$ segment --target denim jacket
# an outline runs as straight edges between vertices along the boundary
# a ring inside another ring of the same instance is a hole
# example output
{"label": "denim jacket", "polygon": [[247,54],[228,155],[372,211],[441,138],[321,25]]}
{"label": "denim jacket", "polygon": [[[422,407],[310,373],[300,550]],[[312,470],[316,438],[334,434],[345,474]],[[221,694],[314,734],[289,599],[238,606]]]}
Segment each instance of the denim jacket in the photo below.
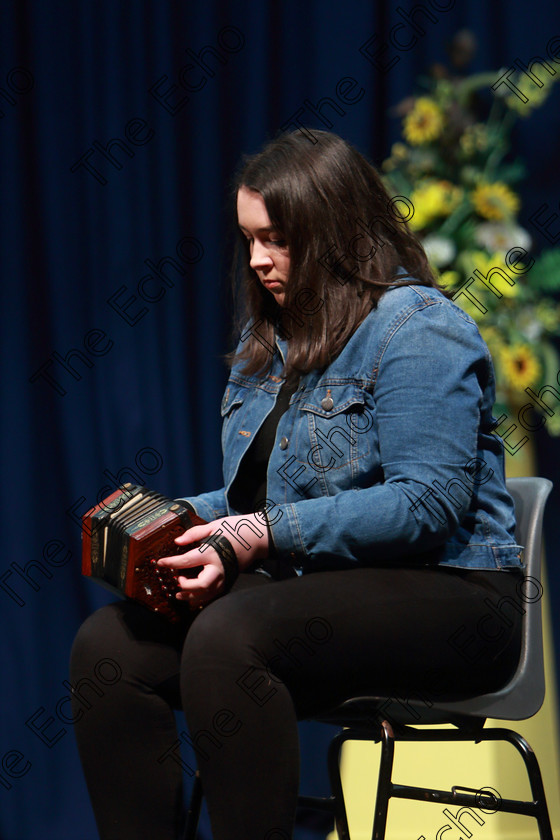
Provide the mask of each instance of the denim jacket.
{"label": "denim jacket", "polygon": [[[268,466],[266,511],[276,555],[302,573],[356,565],[419,564],[432,563],[463,568],[496,569],[521,566],[522,548],[515,543],[513,504],[504,484],[503,445],[493,432],[494,375],[490,355],[472,318],[434,288],[414,285],[387,290],[329,367],[304,375],[279,423]],[[210,521],[239,513],[228,502],[228,493],[245,452],[273,405],[281,385],[286,343],[277,338],[270,371],[264,376],[242,374],[243,363],[233,366],[222,403],[223,429],[222,433],[224,488],[188,499],[199,515]]]}

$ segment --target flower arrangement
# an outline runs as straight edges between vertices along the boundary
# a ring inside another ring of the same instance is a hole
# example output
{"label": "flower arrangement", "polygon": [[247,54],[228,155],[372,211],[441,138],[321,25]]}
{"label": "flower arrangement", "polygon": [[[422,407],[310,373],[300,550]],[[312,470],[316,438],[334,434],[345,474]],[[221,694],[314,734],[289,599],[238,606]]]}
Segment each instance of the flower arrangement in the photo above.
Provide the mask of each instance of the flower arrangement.
{"label": "flower arrangement", "polygon": [[[530,401],[526,388],[538,393],[543,384],[558,388],[559,357],[551,338],[560,335],[560,305],[553,297],[560,289],[560,249],[549,249],[536,258],[531,253],[531,235],[516,221],[522,203],[513,185],[522,179],[525,171],[522,162],[507,160],[513,124],[544,102],[559,74],[545,78],[541,88],[522,72],[512,79],[520,94],[506,87],[505,96],[491,90],[501,73],[496,72],[454,77],[438,65],[430,77],[421,81],[426,93],[406,100],[398,108],[404,141],[393,144],[390,157],[382,163],[389,192],[409,197],[415,209],[409,225],[419,235],[438,280],[453,296],[455,301],[475,319],[493,357],[496,374],[497,398],[495,413],[510,416],[521,406],[530,402],[545,420],[534,420],[535,429],[545,424],[549,434],[560,435],[560,410],[544,413],[537,400]],[[470,33],[464,31],[456,36],[451,53],[463,57],[454,62],[457,67],[468,53]]]}

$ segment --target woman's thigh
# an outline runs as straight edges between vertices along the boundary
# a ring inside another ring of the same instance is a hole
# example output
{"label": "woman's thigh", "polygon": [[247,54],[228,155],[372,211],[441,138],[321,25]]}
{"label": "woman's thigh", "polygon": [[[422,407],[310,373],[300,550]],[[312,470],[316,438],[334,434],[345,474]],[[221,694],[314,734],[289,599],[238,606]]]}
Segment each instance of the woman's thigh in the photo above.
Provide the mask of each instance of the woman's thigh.
{"label": "woman's thigh", "polygon": [[[514,600],[518,575],[507,572],[488,572],[433,568],[379,568],[375,567],[317,573],[234,592],[204,609],[188,633],[184,654],[184,670],[193,664],[207,671],[223,668],[229,682],[238,671],[233,690],[254,691],[257,704],[266,684],[270,694],[280,682],[288,688],[300,716],[329,705],[361,692],[390,696],[398,694],[453,698],[491,690],[504,683],[518,660],[522,609],[510,610],[502,623],[494,606],[504,597]],[[479,633],[483,621],[487,633]]]}
{"label": "woman's thigh", "polygon": [[[304,713],[311,707],[327,705],[361,691],[386,695],[408,692],[450,697],[494,689],[505,681],[518,660],[522,606],[516,594],[518,574],[434,568],[367,568],[321,572],[276,582],[258,574],[241,574],[232,591],[177,627],[132,602],[120,602],[98,610],[82,626],[75,641],[72,657],[73,681],[90,676],[96,664],[106,656],[117,662],[130,686],[157,689],[174,707],[180,705],[179,682],[182,649],[186,636],[182,678],[188,681],[189,664],[206,659],[205,668],[225,668],[230,679],[232,669],[237,669],[236,690],[251,691],[251,675],[258,669],[271,685],[282,681],[288,688],[299,712]],[[503,597],[515,606],[506,611],[495,608]]]}
{"label": "woman's thigh", "polygon": [[[130,689],[136,688],[158,690],[175,708],[180,708],[179,680],[181,653],[185,638],[192,623],[200,617],[200,612],[187,613],[184,621],[175,624],[130,600],[124,600],[102,607],[90,615],[80,627],[73,644],[70,661],[71,678],[76,685],[80,680],[85,694],[96,668],[105,659],[110,659],[121,674],[120,682]],[[261,575],[240,575],[230,593],[268,584],[269,579]]]}

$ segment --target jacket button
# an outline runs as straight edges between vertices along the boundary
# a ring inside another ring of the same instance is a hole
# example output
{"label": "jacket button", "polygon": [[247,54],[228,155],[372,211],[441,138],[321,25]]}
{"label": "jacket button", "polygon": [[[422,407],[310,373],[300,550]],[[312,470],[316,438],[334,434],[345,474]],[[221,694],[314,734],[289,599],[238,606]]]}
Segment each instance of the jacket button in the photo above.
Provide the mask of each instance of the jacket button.
{"label": "jacket button", "polygon": [[332,398],[329,394],[328,396],[324,397],[321,402],[321,407],[326,411],[331,411],[334,405],[334,403]]}
{"label": "jacket button", "polygon": [[289,442],[288,438],[284,436],[282,436],[279,443],[279,447],[282,451],[283,450],[287,449]]}

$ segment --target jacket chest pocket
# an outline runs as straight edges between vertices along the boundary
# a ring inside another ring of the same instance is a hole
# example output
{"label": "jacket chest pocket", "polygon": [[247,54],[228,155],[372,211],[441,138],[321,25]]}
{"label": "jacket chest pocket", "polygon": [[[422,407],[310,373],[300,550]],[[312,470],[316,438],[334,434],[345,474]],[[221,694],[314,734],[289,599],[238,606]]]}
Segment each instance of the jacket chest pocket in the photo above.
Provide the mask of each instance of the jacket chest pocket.
{"label": "jacket chest pocket", "polygon": [[373,412],[366,404],[366,393],[356,385],[334,385],[317,388],[299,405],[300,413],[297,436],[297,460],[320,472],[344,468],[369,455],[372,449],[371,432],[374,425]]}
{"label": "jacket chest pocket", "polygon": [[235,427],[242,423],[244,414],[246,414],[247,404],[250,392],[248,388],[235,384],[229,384],[226,389],[221,405],[222,427],[222,444],[225,452],[226,442],[233,422],[235,419]]}

